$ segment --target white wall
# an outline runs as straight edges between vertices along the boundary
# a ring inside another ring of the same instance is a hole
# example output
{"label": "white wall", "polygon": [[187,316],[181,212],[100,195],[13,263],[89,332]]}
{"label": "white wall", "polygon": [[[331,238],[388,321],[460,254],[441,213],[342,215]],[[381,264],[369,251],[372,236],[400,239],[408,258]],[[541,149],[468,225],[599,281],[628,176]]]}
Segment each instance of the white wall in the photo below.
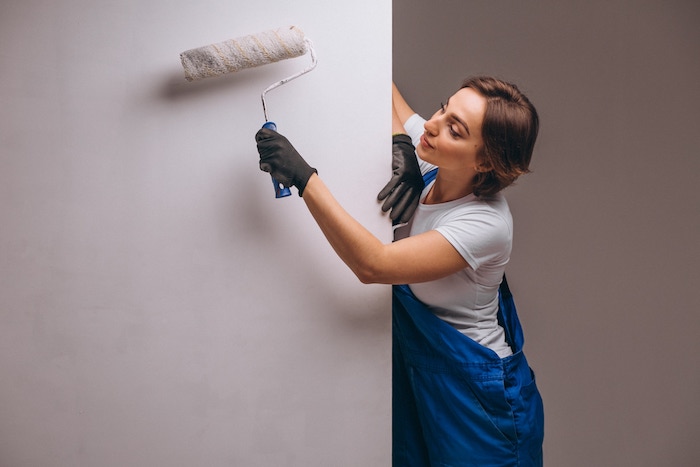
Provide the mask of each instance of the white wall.
{"label": "white wall", "polygon": [[4,0],[0,5],[0,430],[0,466],[376,466],[390,463],[390,290],[384,286],[362,286],[332,253],[298,196],[275,201],[269,176],[258,171],[254,135],[263,122],[260,92],[271,83],[308,65],[308,56],[211,80],[186,83],[179,61],[180,51],[289,24],[298,24],[315,43],[319,59],[317,70],[268,94],[270,116],[320,174],[350,212],[384,240],[390,239],[389,223],[380,213],[374,197],[389,175],[388,136],[390,132],[391,8],[389,1],[363,0],[342,3],[314,1],[134,0]]}
{"label": "white wall", "polygon": [[682,0],[596,0],[583,2],[495,0],[486,2],[445,1],[442,9],[421,0],[394,0],[394,76],[409,101],[428,116],[468,75],[486,73],[514,81],[532,98],[541,116],[541,130],[533,159],[532,172],[506,191],[514,217],[514,250],[507,272],[525,331],[525,352],[536,371],[545,406],[545,464],[553,467],[700,466],[700,340],[700,299],[696,292],[700,259],[700,197],[697,184],[700,171],[700,91],[699,86],[700,3]]}

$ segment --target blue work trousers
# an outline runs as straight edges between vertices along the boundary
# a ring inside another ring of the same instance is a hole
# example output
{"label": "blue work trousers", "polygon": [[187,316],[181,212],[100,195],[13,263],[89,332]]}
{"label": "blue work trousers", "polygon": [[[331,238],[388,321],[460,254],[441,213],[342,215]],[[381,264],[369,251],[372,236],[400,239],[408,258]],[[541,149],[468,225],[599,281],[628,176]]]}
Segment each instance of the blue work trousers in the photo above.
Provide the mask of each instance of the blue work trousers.
{"label": "blue work trousers", "polygon": [[393,286],[393,467],[479,466],[542,466],[542,447],[544,432],[543,404],[532,372],[522,351],[523,335],[513,300],[504,277],[499,292],[499,322],[504,328],[514,355],[501,359],[496,353],[472,340],[436,316],[414,296],[407,286]]}

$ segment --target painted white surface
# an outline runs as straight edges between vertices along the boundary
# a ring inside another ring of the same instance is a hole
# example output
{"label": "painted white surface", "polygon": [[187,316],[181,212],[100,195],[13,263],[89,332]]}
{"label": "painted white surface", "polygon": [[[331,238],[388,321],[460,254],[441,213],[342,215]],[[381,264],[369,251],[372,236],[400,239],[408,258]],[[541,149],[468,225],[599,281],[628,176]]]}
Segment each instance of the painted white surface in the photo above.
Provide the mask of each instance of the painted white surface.
{"label": "painted white surface", "polygon": [[308,56],[193,84],[185,81],[178,57],[182,50],[289,24],[299,25],[314,42],[320,60],[317,70],[268,94],[269,115],[322,176],[346,209],[380,237],[389,240],[390,226],[374,199],[389,173],[391,46],[391,6],[388,1],[362,0],[347,3],[272,0],[264,2],[133,0],[25,0],[0,3],[0,408],[0,466],[376,466],[390,464],[390,290],[384,286],[362,286],[333,253],[294,190],[293,197],[275,201],[269,177],[258,170],[254,136],[264,119],[259,94],[267,85],[307,66]]}

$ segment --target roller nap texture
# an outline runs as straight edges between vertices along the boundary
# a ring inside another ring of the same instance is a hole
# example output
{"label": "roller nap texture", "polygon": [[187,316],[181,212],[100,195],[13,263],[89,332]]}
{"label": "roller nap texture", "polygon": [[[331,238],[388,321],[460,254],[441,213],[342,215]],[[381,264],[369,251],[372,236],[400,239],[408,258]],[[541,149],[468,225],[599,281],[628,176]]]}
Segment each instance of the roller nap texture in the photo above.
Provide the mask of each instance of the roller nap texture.
{"label": "roller nap texture", "polygon": [[224,74],[300,56],[306,53],[307,45],[304,39],[303,31],[295,26],[281,28],[265,31],[257,34],[245,36],[198,48],[188,50],[180,54],[181,60],[185,73],[185,78],[190,81]]}

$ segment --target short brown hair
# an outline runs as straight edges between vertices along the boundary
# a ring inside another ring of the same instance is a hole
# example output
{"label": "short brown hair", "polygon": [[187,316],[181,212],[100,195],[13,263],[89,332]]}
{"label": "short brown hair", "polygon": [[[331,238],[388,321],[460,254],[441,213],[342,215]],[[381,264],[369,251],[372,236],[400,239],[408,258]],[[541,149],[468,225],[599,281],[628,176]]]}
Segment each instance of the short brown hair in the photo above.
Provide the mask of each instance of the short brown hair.
{"label": "short brown hair", "polygon": [[482,136],[484,143],[484,148],[481,154],[483,166],[488,170],[477,173],[474,182],[473,191],[476,196],[483,197],[491,196],[513,183],[519,176],[529,172],[529,166],[539,127],[539,118],[535,107],[523,93],[514,85],[492,77],[479,76],[466,79],[461,88],[472,88],[486,99],[486,109],[482,126]]}

